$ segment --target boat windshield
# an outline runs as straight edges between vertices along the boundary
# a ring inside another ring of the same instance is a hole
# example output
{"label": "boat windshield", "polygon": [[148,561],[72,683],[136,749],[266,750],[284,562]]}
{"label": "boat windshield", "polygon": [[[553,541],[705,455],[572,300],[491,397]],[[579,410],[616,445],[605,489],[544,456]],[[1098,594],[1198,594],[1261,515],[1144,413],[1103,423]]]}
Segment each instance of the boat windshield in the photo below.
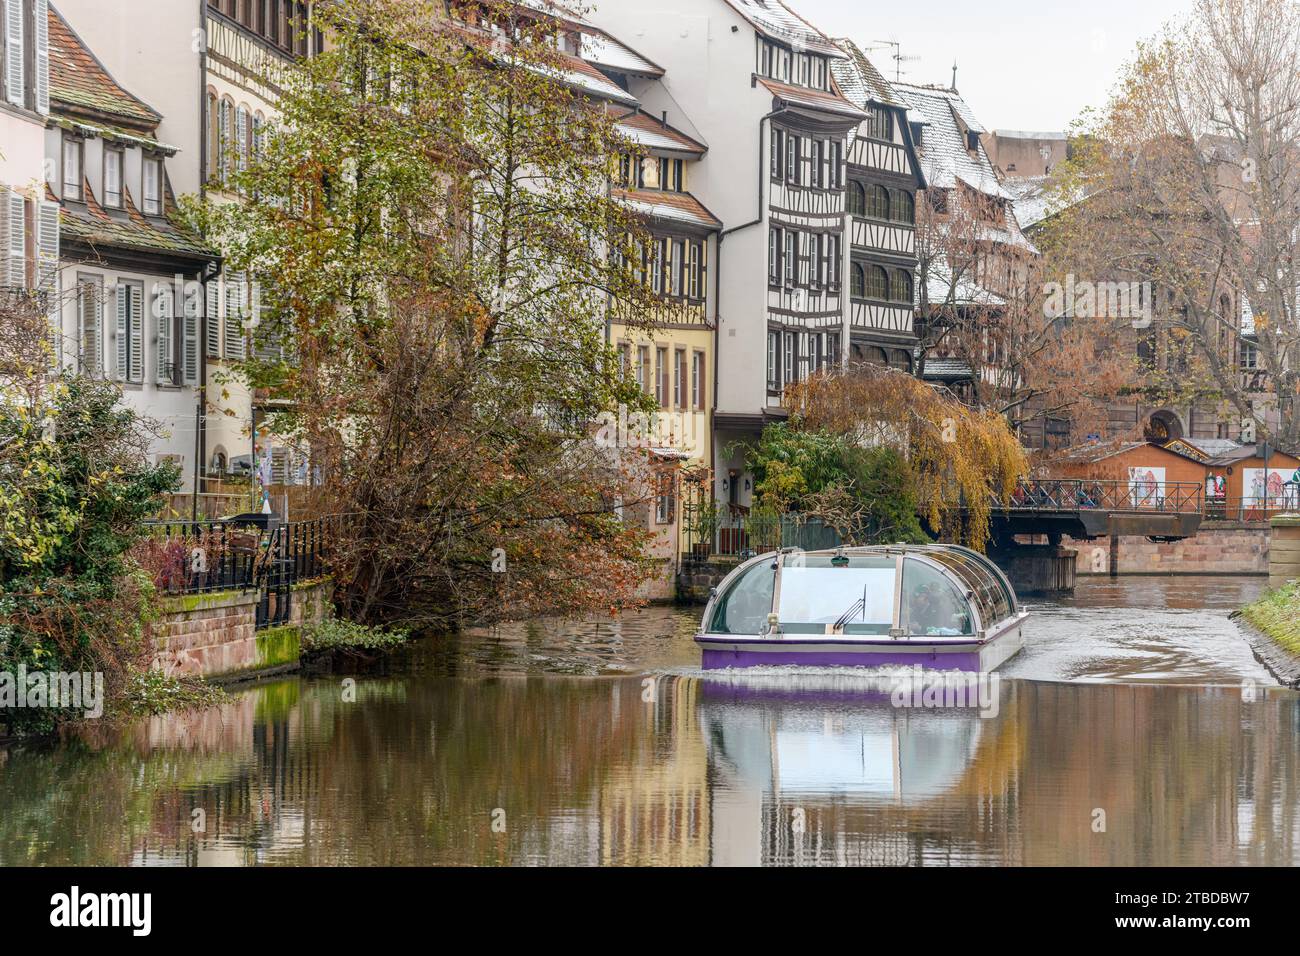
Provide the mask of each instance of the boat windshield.
{"label": "boat windshield", "polygon": [[762,633],[772,608],[775,574],[772,561],[763,559],[741,574],[718,599],[709,628],[711,633],[755,635]]}
{"label": "boat windshield", "polygon": [[884,556],[837,558],[830,556],[797,556],[786,559],[781,572],[779,619],[783,632],[793,634],[826,634],[840,624],[845,635],[865,635],[888,634],[893,624],[896,563],[892,557]]}

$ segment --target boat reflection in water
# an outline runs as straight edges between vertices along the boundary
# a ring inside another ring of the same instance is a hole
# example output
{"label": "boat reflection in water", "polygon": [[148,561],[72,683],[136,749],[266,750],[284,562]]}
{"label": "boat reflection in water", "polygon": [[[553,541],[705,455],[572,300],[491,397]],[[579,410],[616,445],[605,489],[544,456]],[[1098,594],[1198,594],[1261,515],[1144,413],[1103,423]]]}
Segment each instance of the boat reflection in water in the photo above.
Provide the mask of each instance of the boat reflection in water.
{"label": "boat reflection in water", "polygon": [[[968,802],[974,794],[993,799],[1011,793],[1020,758],[1014,723],[981,718],[979,708],[915,709],[911,674],[888,676],[829,669],[810,670],[791,668],[732,672],[700,678],[699,721],[706,740],[713,788],[712,822],[716,832],[761,834],[761,841],[732,839],[715,841],[715,865],[822,862],[913,865],[924,862],[924,841],[909,822],[949,796]],[[1015,688],[998,686],[995,678],[991,689],[998,697],[985,712],[995,716]]]}
{"label": "boat reflection in water", "polygon": [[974,551],[954,545],[904,546],[809,551],[789,550],[764,555],[742,563],[722,581],[707,603],[697,638],[705,669],[782,665],[851,666],[922,665],[936,670],[991,671],[1023,648],[1023,624],[1028,612],[1021,610],[1009,581],[991,561]]}

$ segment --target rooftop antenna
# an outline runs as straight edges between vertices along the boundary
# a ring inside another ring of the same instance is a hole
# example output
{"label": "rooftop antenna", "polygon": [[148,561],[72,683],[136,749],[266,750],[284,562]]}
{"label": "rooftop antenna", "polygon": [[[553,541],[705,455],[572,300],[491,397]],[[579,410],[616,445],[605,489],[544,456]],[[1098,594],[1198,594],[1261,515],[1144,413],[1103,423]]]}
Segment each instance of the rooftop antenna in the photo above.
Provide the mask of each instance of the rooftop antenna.
{"label": "rooftop antenna", "polygon": [[895,82],[901,82],[901,76],[902,72],[901,65],[906,62],[915,62],[920,60],[920,56],[905,56],[901,54],[901,45],[899,41],[891,40],[873,41],[872,51],[884,47],[890,47],[893,51],[889,57],[895,61]]}

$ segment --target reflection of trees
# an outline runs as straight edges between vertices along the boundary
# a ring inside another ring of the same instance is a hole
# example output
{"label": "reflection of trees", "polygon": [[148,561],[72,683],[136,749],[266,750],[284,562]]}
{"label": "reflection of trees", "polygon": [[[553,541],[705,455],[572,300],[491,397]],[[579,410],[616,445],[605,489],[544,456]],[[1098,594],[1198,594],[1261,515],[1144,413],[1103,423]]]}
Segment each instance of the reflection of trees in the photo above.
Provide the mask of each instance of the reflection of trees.
{"label": "reflection of trees", "polygon": [[[1035,864],[1211,864],[1296,862],[1298,698],[1282,691],[1248,704],[1235,689],[1005,683],[998,717],[894,711],[887,700],[797,694],[780,698],[711,693],[698,678],[660,679],[653,703],[643,701],[641,679],[550,678],[490,679],[359,679],[356,703],[344,703],[337,680],[281,682],[241,694],[225,709],[143,723],[106,740],[0,749],[0,863],[94,864],[136,862],[347,864],[520,863],[810,863],[833,864],[1000,862]],[[872,721],[898,729],[901,790],[836,788],[836,768],[805,762],[802,785],[791,786],[793,766],[769,770],[784,728],[853,740]],[[935,729],[958,729],[964,718],[981,723],[973,747],[928,745]],[[190,832],[193,809],[207,811],[207,833]],[[805,814],[806,832],[793,834],[790,814],[798,807]],[[1106,812],[1106,833],[1092,832],[1093,808]],[[505,810],[506,833],[492,833],[492,812]]]}
{"label": "reflection of trees", "polygon": [[[1002,713],[988,724],[973,758],[944,793],[921,797],[766,791],[751,823],[762,832],[762,862],[808,864],[940,864],[970,862],[1102,865],[1210,865],[1287,863],[1297,859],[1297,699],[1288,693],[1248,704],[1235,689],[1016,683],[1004,697]],[[750,785],[730,776],[713,740],[710,765],[722,771],[712,793],[716,802],[729,790]],[[807,832],[795,835],[790,821],[796,807],[804,812]],[[1092,831],[1094,809],[1105,810],[1106,833]],[[779,733],[781,704],[768,707],[774,733]],[[725,826],[715,811],[714,829]]]}

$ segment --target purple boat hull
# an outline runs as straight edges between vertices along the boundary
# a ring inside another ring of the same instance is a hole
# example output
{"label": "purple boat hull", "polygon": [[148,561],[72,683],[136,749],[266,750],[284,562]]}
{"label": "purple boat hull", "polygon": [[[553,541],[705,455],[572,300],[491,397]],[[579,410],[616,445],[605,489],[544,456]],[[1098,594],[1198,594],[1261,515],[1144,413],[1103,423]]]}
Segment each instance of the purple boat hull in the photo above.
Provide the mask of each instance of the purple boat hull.
{"label": "purple boat hull", "polygon": [[1023,646],[1022,624],[1026,615],[1022,612],[991,637],[981,640],[932,641],[920,640],[869,640],[801,638],[781,639],[710,635],[700,635],[695,638],[702,650],[703,669],[743,668],[760,666],[873,667],[918,666],[932,670],[953,670],[979,673],[991,671],[1016,654]]}
{"label": "purple boat hull", "polygon": [[702,669],[742,668],[760,666],[810,666],[821,667],[834,666],[867,667],[910,666],[918,665],[932,669],[955,670],[977,672],[981,670],[981,656],[978,649],[965,653],[913,653],[801,651],[795,648],[754,651],[739,649],[713,649],[705,647],[702,653]]}

